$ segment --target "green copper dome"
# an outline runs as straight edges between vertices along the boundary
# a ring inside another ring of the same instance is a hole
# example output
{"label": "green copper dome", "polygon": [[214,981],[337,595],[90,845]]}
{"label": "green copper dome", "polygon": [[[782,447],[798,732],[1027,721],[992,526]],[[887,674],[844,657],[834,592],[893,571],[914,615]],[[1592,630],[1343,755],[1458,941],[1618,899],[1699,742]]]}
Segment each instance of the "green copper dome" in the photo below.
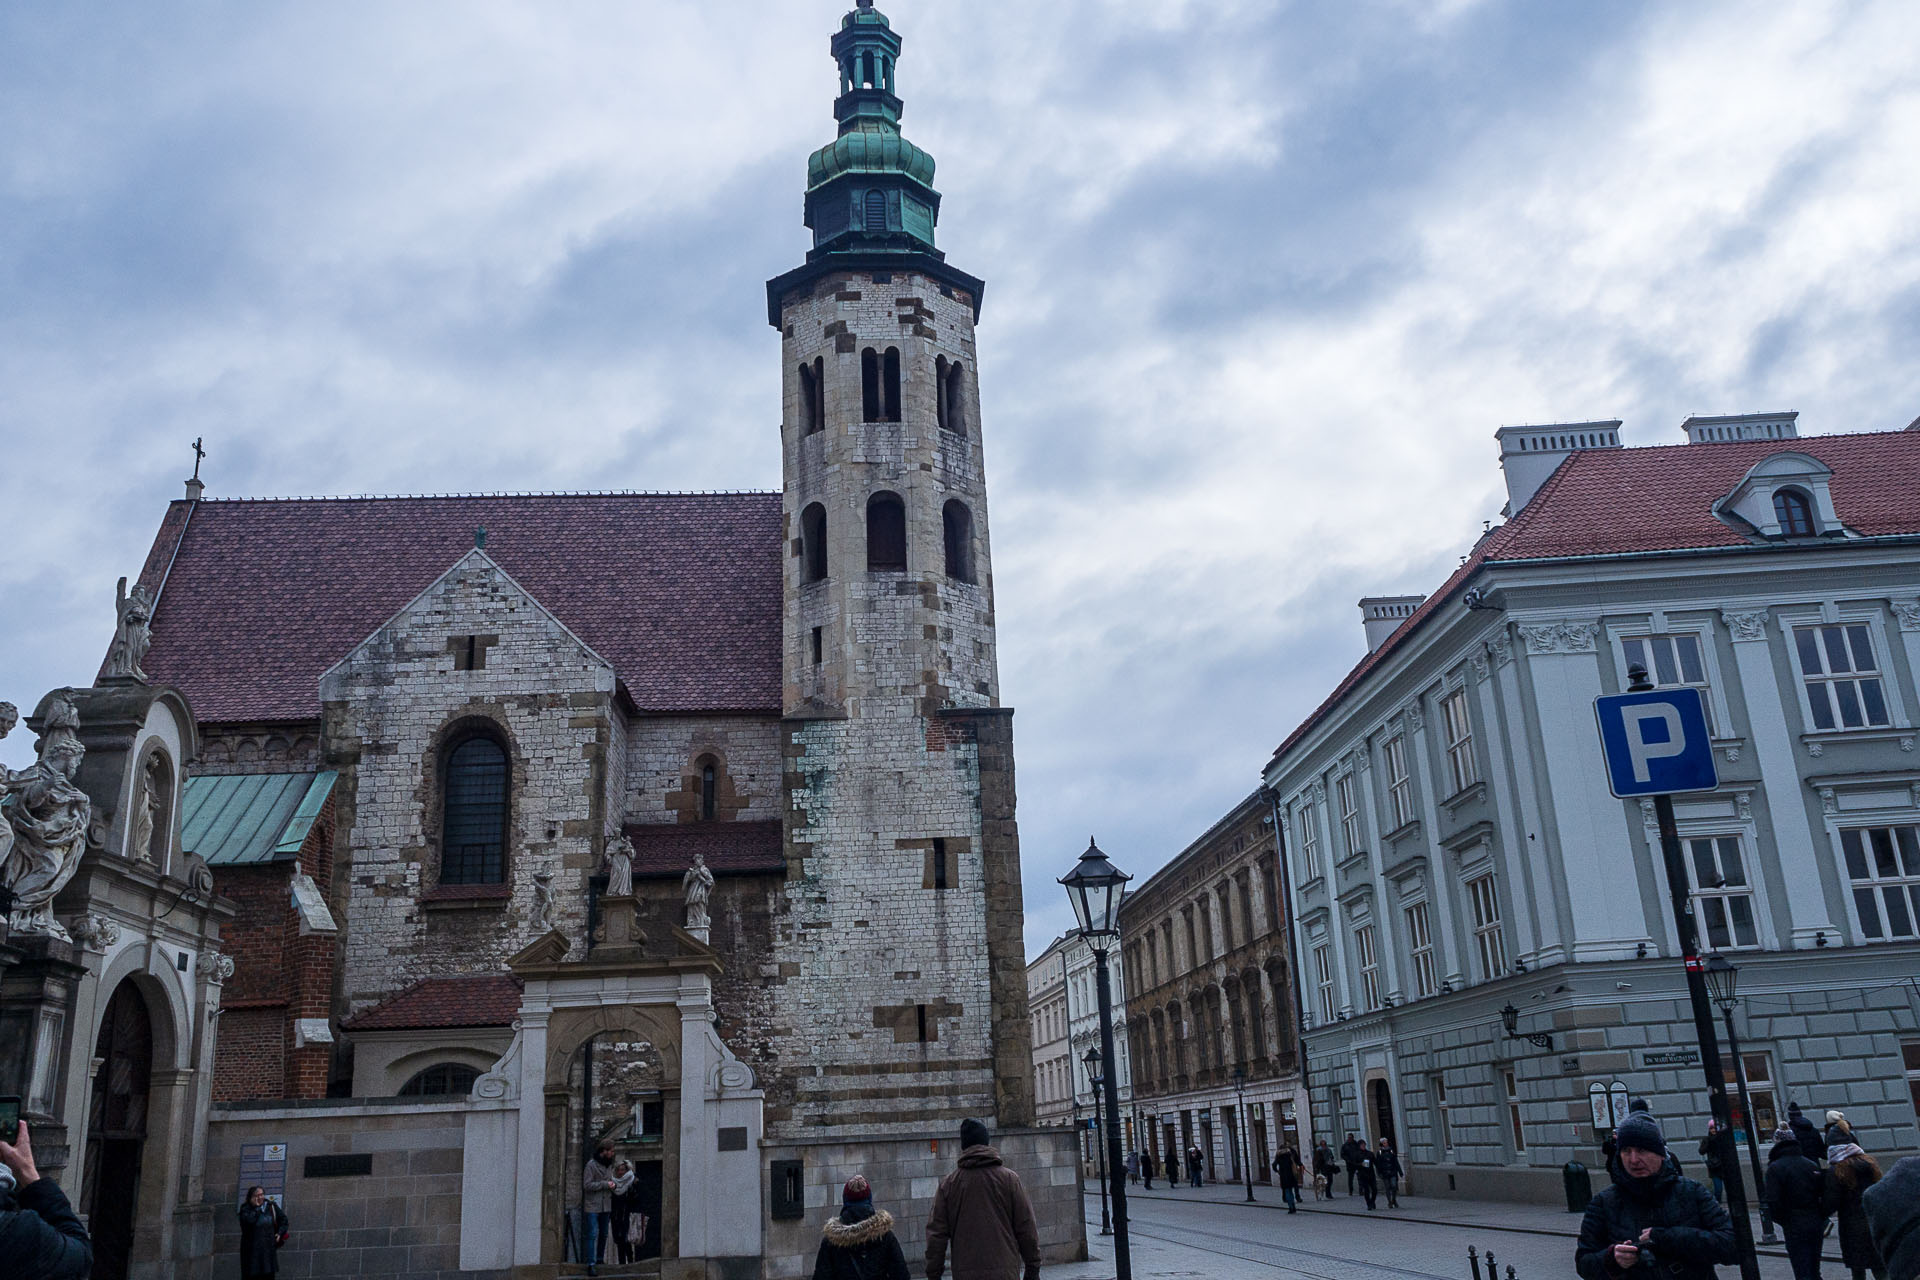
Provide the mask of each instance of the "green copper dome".
{"label": "green copper dome", "polygon": [[896,173],[931,188],[935,172],[935,161],[930,154],[903,137],[898,128],[881,119],[869,117],[849,122],[851,128],[834,142],[814,153],[808,161],[808,190],[813,191],[844,175]]}

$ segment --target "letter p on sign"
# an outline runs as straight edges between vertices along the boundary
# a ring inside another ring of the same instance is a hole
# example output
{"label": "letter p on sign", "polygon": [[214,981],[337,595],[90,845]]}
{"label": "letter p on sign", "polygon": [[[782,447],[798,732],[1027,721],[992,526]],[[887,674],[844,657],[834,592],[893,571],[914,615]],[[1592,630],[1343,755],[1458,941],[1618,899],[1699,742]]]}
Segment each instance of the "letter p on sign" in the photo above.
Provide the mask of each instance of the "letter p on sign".
{"label": "letter p on sign", "polygon": [[1682,687],[1601,696],[1594,701],[1611,792],[1617,797],[1627,798],[1710,790],[1718,786],[1717,771],[1700,690]]}

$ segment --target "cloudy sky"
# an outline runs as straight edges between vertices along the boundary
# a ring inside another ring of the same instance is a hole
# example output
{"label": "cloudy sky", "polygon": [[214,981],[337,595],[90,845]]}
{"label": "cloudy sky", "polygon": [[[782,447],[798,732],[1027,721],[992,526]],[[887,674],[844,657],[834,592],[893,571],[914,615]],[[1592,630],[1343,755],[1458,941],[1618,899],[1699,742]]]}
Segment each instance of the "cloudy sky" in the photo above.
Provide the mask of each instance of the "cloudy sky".
{"label": "cloudy sky", "polygon": [[[1255,785],[1266,754],[1361,653],[1360,595],[1429,589],[1504,501],[1492,433],[1500,424],[1621,416],[1630,443],[1673,442],[1685,414],[1798,408],[1805,432],[1897,429],[1920,412],[1920,17],[1902,0],[1666,4],[1223,0],[895,0],[907,134],[938,157],[945,250],[990,285],[980,337],[1004,693],[1016,708],[1030,946],[1042,946],[1069,918],[1055,884],[1090,834],[1132,872],[1152,871]],[[777,487],[778,335],[765,324],[763,281],[801,261],[804,157],[832,136],[829,39],[845,0],[147,4],[0,6],[0,697],[28,705],[50,686],[89,682],[111,631],[113,579],[137,568],[204,435],[213,496],[569,489]],[[24,729],[0,745],[9,764],[31,755]]]}

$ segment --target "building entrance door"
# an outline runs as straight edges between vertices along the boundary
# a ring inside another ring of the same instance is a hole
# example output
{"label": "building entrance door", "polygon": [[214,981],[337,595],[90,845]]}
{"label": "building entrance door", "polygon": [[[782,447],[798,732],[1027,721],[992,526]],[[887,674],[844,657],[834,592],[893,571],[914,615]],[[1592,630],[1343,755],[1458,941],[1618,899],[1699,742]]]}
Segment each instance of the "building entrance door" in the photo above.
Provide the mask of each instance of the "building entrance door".
{"label": "building entrance door", "polygon": [[1272,1153],[1269,1143],[1264,1104],[1255,1104],[1252,1109],[1253,1154],[1254,1170],[1257,1180],[1262,1183],[1270,1183],[1272,1179]]}
{"label": "building entrance door", "polygon": [[96,1071],[90,1103],[87,1154],[82,1187],[82,1212],[88,1215],[94,1246],[93,1280],[122,1280],[127,1274],[133,1240],[148,1108],[148,1093],[152,1064],[152,1029],[147,1004],[130,978],[118,985],[104,1015],[94,1051],[102,1066]]}
{"label": "building entrance door", "polygon": [[1203,1180],[1212,1180],[1215,1174],[1214,1163],[1214,1134],[1212,1121],[1209,1115],[1200,1120],[1200,1130],[1201,1174]]}
{"label": "building entrance door", "polygon": [[1385,1079],[1375,1079],[1370,1086],[1370,1094],[1373,1106],[1374,1144],[1376,1148],[1381,1140],[1392,1140],[1397,1150],[1399,1143],[1394,1127],[1392,1103],[1390,1087]]}

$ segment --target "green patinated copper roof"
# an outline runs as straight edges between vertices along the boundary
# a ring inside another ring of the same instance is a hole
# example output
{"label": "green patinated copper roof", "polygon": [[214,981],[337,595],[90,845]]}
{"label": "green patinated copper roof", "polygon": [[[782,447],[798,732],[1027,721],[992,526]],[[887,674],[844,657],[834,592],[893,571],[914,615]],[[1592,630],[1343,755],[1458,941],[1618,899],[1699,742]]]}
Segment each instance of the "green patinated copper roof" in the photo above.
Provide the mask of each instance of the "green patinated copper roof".
{"label": "green patinated copper roof", "polygon": [[211,865],[251,865],[296,858],[338,779],[335,771],[315,773],[212,776],[190,776],[186,782],[182,814],[182,844],[185,849],[198,853]]}
{"label": "green patinated copper roof", "polygon": [[857,121],[852,129],[811,156],[808,165],[808,190],[813,191],[848,173],[899,174],[928,187],[934,182],[935,162],[931,155],[903,137],[898,128],[883,120],[868,118]]}
{"label": "green patinated copper roof", "polygon": [[881,27],[890,27],[890,22],[884,14],[873,8],[862,6],[844,15],[842,23],[843,30],[858,25],[877,25]]}

